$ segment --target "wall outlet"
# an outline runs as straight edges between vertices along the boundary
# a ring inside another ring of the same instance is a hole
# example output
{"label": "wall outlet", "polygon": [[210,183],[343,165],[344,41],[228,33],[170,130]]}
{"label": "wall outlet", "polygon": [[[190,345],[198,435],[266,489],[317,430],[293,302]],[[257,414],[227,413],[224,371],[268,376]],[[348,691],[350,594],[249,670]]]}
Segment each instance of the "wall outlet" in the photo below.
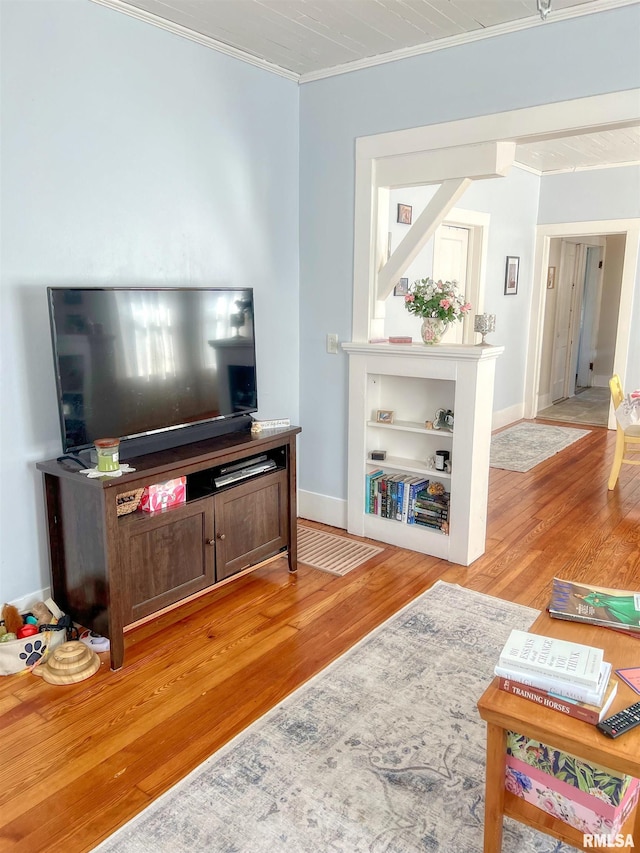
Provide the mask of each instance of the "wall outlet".
{"label": "wall outlet", "polygon": [[338,335],[330,333],[327,335],[326,348],[328,353],[333,354],[338,354]]}

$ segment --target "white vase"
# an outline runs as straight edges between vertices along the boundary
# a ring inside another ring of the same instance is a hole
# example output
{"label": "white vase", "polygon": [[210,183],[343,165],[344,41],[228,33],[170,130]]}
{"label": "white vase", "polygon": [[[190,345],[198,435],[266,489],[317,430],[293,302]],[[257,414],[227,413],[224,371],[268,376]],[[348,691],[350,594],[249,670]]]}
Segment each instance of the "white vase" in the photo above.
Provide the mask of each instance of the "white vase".
{"label": "white vase", "polygon": [[421,328],[421,334],[423,342],[428,345],[438,344],[439,343],[446,328],[446,323],[439,318],[425,317],[423,320]]}

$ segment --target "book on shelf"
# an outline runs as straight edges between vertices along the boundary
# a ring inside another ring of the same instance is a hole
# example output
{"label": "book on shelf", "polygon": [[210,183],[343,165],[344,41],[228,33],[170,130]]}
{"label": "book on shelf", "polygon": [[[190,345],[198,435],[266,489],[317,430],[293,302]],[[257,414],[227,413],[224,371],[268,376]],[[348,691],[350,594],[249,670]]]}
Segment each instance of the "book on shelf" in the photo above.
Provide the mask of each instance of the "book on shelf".
{"label": "book on shelf", "polygon": [[409,498],[407,510],[407,518],[406,520],[408,524],[415,524],[415,507],[418,494],[427,487],[429,480],[422,478],[416,478],[415,482],[412,482],[409,488]]}
{"label": "book on shelf", "polygon": [[389,336],[388,341],[391,344],[412,344],[414,339],[410,336]]}
{"label": "book on shelf", "polygon": [[609,679],[601,704],[592,704],[569,698],[556,693],[525,685],[509,678],[499,677],[499,688],[504,691],[536,703],[540,705],[595,725],[603,719],[610,707],[617,692],[618,682],[614,677]]}
{"label": "book on shelf", "polygon": [[367,473],[365,479],[365,513],[371,513],[373,502],[375,496],[374,489],[374,480],[383,475],[382,469],[381,469]]}
{"label": "book on shelf", "polygon": [[582,687],[576,684],[559,680],[550,676],[538,676],[497,665],[494,670],[496,676],[509,679],[525,686],[533,687],[571,699],[598,706],[602,704],[605,692],[612,673],[612,664],[603,661],[601,668],[597,689],[593,690]]}
{"label": "book on shelf", "polygon": [[513,629],[499,657],[500,666],[509,668],[513,671],[543,675],[549,675],[566,682],[578,684],[593,690],[597,688],[601,666],[604,654],[603,649],[574,642]]}
{"label": "book on shelf", "polygon": [[413,500],[415,500],[415,487],[420,485],[422,487],[425,482],[424,478],[417,476],[408,476],[403,485],[403,496],[401,514],[401,521],[405,523],[409,523],[410,510],[413,492]]}
{"label": "book on shelf", "polygon": [[554,578],[552,584],[551,600],[548,609],[549,614],[555,618],[583,622],[640,634],[640,591],[625,590],[602,587]]}

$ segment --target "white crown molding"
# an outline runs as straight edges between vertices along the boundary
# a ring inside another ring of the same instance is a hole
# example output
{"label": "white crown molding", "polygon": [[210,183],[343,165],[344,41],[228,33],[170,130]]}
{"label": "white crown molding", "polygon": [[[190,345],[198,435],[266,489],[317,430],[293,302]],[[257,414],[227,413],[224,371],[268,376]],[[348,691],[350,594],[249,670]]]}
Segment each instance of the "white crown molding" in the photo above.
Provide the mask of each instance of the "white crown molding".
{"label": "white crown molding", "polygon": [[91,2],[110,8],[130,16],[145,23],[151,24],[166,31],[197,43],[214,50],[290,80],[298,82],[300,75],[247,53],[173,22],[168,21],[144,10],[132,6],[122,0],[91,0]]}
{"label": "white crown molding", "polygon": [[517,168],[535,175],[539,177],[543,177],[561,174],[573,173],[618,168],[640,166],[640,160],[611,163],[603,163],[591,165],[575,166],[542,171],[521,162],[516,159],[513,165]]}
{"label": "white crown molding", "polygon": [[591,3],[556,11],[552,9],[544,22],[536,15],[511,22],[399,50],[301,75],[257,57],[192,30],[135,7],[122,0],[91,0],[91,2],[113,9],[224,54],[301,84],[343,74],[445,49],[539,26],[547,26],[554,23],[626,6],[638,4],[638,0],[595,0]]}
{"label": "white crown molding", "polygon": [[637,4],[639,0],[596,0],[587,7],[582,5],[556,11],[552,9],[548,18],[544,21],[537,15],[471,32],[466,33],[403,49],[321,70],[300,75],[299,82],[301,84],[387,63],[407,58],[429,53],[539,26],[543,26],[595,13]]}

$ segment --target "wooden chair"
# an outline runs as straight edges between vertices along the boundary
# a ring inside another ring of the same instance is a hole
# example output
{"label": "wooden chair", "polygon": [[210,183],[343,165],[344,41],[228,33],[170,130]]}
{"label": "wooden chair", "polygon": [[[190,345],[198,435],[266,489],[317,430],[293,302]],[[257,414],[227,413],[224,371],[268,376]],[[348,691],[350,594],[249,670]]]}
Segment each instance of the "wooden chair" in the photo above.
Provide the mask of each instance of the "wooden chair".
{"label": "wooden chair", "polygon": [[[608,489],[613,490],[616,484],[622,464],[640,465],[640,455],[635,458],[631,458],[631,454],[640,454],[640,426],[630,426],[625,431],[617,420],[616,423],[616,442],[614,459],[608,483]],[[614,411],[618,407],[624,398],[624,394],[619,376],[614,374],[609,382]]]}

